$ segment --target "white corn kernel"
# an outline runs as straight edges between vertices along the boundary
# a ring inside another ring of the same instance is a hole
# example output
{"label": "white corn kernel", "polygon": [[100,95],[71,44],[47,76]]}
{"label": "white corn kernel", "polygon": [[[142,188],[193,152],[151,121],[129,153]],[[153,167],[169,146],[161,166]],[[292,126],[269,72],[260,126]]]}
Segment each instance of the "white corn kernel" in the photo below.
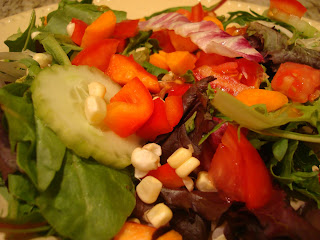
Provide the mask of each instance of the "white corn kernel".
{"label": "white corn kernel", "polygon": [[296,211],[301,208],[301,207],[305,205],[305,202],[297,199],[291,199],[290,202],[291,207]]}
{"label": "white corn kernel", "polygon": [[139,219],[137,218],[130,218],[126,221],[131,222],[132,222],[140,224],[141,223]]}
{"label": "white corn kernel", "polygon": [[147,176],[137,185],[136,190],[137,194],[141,200],[145,203],[149,204],[154,203],[157,199],[159,195],[162,188],[162,183],[156,178],[151,176]]}
{"label": "white corn kernel", "polygon": [[0,218],[6,218],[8,215],[9,205],[7,200],[0,194]]}
{"label": "white corn kernel", "polygon": [[131,158],[131,162],[134,167],[142,171],[147,171],[154,170],[158,168],[160,164],[160,157],[148,150],[140,148],[136,148],[132,153]]}
{"label": "white corn kernel", "polygon": [[52,62],[52,56],[50,54],[46,53],[36,53],[33,57],[34,60],[38,62],[41,68],[48,67]]}
{"label": "white corn kernel", "polygon": [[158,156],[160,157],[162,155],[162,151],[161,146],[155,143],[149,143],[145,145],[141,148],[148,150],[152,152]]}
{"label": "white corn kernel", "polygon": [[312,166],[312,171],[314,172],[319,171],[319,167],[315,165]]}
{"label": "white corn kernel", "polygon": [[209,178],[208,176],[208,172],[204,171],[200,171],[202,172],[199,172],[197,177],[196,184],[197,189],[203,192],[217,192],[217,190],[213,183]]}
{"label": "white corn kernel", "polygon": [[101,83],[97,82],[90,82],[92,83],[88,84],[88,89],[90,97],[91,96],[95,96],[99,97],[103,99],[105,95],[106,91],[106,90],[105,86]]}
{"label": "white corn kernel", "polygon": [[178,149],[167,159],[168,164],[173,168],[177,168],[179,167],[190,158],[192,157],[192,153],[189,149],[183,148],[182,147]]}
{"label": "white corn kernel", "polygon": [[179,177],[184,178],[186,177],[194,170],[200,165],[200,161],[197,158],[191,157],[180,166],[176,169],[176,172]]}
{"label": "white corn kernel", "polygon": [[70,37],[72,36],[75,29],[75,23],[70,22],[67,26],[66,29],[67,32]]}
{"label": "white corn kernel", "polygon": [[149,171],[142,171],[137,168],[135,168],[135,175],[134,173],[135,178],[140,179],[141,179],[147,175]]}
{"label": "white corn kernel", "polygon": [[189,192],[193,191],[194,187],[194,183],[192,179],[190,177],[186,177],[182,179],[185,186]]}
{"label": "white corn kernel", "polygon": [[106,115],[107,110],[106,105],[106,101],[105,103],[104,99],[94,96],[90,96],[86,98],[85,105],[85,114],[87,119],[90,124],[98,124],[102,122]]}
{"label": "white corn kernel", "polygon": [[167,224],[172,218],[173,214],[170,208],[168,207],[163,203],[160,203],[156,205],[146,213],[146,217],[149,223],[150,222],[154,227],[158,228]]}
{"label": "white corn kernel", "polygon": [[35,39],[40,33],[39,31],[34,31],[36,32],[32,32],[31,35],[31,39]]}

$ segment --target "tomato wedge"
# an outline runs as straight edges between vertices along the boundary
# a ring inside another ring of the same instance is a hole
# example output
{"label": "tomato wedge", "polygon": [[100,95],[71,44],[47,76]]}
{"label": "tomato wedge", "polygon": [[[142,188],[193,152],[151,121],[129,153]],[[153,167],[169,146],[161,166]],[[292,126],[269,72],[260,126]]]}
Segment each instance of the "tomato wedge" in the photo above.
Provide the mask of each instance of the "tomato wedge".
{"label": "tomato wedge", "polygon": [[271,83],[273,89],[280,92],[284,94],[288,97],[293,101],[301,103],[304,103],[308,101],[312,101],[319,97],[320,93],[320,70],[316,69],[306,65],[295,63],[289,62],[281,64],[278,70]]}
{"label": "tomato wedge", "polygon": [[141,81],[137,78],[130,81],[112,98],[107,106],[107,114],[104,120],[105,124],[113,131],[117,134],[122,137],[127,137],[134,133],[148,120],[151,115],[153,111],[154,106],[151,94]]}
{"label": "tomato wedge", "polygon": [[295,0],[270,0],[270,8],[275,8],[285,13],[297,16],[301,18],[307,10],[299,1]]}
{"label": "tomato wedge", "polygon": [[190,21],[193,22],[198,22],[202,21],[205,15],[205,13],[202,6],[201,2],[198,3],[198,4],[192,7],[191,12]]}
{"label": "tomato wedge", "polygon": [[213,157],[209,171],[209,177],[215,184],[218,190],[222,192],[229,198],[234,201],[238,201],[245,202],[247,207],[250,209],[254,209],[262,207],[269,202],[272,194],[272,187],[271,178],[267,169],[262,159],[257,151],[246,138],[244,134],[239,131],[237,127],[229,124]]}

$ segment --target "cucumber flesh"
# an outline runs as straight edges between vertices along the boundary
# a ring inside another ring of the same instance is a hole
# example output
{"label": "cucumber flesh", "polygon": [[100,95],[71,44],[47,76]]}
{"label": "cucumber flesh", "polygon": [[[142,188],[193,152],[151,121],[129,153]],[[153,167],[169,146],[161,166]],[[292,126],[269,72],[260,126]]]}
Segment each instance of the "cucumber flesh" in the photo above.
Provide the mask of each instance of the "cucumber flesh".
{"label": "cucumber flesh", "polygon": [[52,67],[42,70],[35,79],[31,86],[35,113],[45,124],[55,132],[64,144],[78,155],[85,158],[91,157],[103,164],[117,168],[123,168],[129,165],[132,151],[143,144],[143,140],[135,135],[123,139],[105,126],[96,126],[89,124],[84,112],[84,105],[85,99],[89,96],[88,89],[88,84],[94,81],[102,83],[108,89],[104,99],[108,102],[122,87],[114,82],[100,71],[100,70],[86,66],[68,66],[54,65]]}

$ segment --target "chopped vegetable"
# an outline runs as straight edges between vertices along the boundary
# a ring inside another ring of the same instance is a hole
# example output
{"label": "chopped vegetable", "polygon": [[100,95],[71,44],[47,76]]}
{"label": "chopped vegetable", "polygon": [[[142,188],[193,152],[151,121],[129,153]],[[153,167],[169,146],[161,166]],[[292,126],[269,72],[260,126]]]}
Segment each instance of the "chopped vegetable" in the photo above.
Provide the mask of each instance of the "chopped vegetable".
{"label": "chopped vegetable", "polygon": [[71,23],[75,24],[74,25],[74,29],[71,36],[72,41],[78,45],[79,46],[81,45],[82,39],[84,35],[86,29],[88,25],[84,22],[78,19],[74,18],[72,18]]}

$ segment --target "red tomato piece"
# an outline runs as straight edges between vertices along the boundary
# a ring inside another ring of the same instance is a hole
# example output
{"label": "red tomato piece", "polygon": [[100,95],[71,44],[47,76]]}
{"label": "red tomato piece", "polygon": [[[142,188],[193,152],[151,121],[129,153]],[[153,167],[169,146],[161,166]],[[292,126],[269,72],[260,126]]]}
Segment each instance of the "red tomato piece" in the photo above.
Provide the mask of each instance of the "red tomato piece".
{"label": "red tomato piece", "polygon": [[180,96],[168,96],[165,100],[165,106],[166,116],[169,123],[171,127],[175,127],[179,122],[180,121],[183,114],[183,108],[182,97]]}
{"label": "red tomato piece", "polygon": [[269,173],[262,159],[257,151],[246,138],[244,134],[238,131],[238,128],[232,125],[229,125],[225,132],[217,149],[213,157],[209,171],[209,177],[215,184],[218,190],[222,192],[229,198],[234,201],[238,201],[245,202],[247,207],[250,209],[254,209],[262,207],[269,202],[272,194],[272,185]]}
{"label": "red tomato piece", "polygon": [[173,168],[167,163],[157,168],[159,169],[149,171],[148,176],[152,176],[156,178],[167,188],[178,188],[184,186],[184,184],[182,178],[177,175],[174,168]]}
{"label": "red tomato piece", "polygon": [[295,0],[270,0],[270,8],[275,8],[285,13],[297,16],[301,18],[307,10],[299,1]]}
{"label": "red tomato piece", "polygon": [[157,77],[153,75],[148,72],[139,64],[134,60],[132,56],[128,57],[123,55],[118,54],[114,54],[110,59],[110,63],[105,73],[114,81],[122,85],[127,83],[134,78],[138,77],[149,90],[153,93],[158,93],[160,90],[160,86]]}
{"label": "red tomato piece", "polygon": [[125,20],[118,23],[116,23],[115,28],[113,34],[112,33],[113,38],[122,39],[133,37],[136,35],[138,30],[137,29],[139,21],[138,19],[136,20]]}
{"label": "red tomato piece", "polygon": [[175,49],[171,42],[168,32],[168,30],[159,30],[161,31],[157,31],[153,32],[151,36],[149,37],[158,40],[159,44],[159,45],[163,51],[168,53],[176,51],[175,50]]}
{"label": "red tomato piece", "polygon": [[197,60],[195,64],[197,68],[198,67],[205,65],[219,65],[230,61],[230,58],[218,54],[212,53],[206,53],[202,51],[198,51],[196,57],[197,55]]}
{"label": "red tomato piece", "polygon": [[141,81],[137,78],[130,81],[113,97],[111,99],[109,104],[107,104],[107,114],[104,120],[105,124],[113,131],[117,134],[122,137],[127,137],[134,133],[149,119],[153,112],[154,106],[151,94]]}
{"label": "red tomato piece", "polygon": [[170,132],[174,129],[173,128],[170,124],[167,118],[165,102],[160,98],[157,98],[153,100],[154,104],[154,109],[152,115],[142,127],[138,129],[137,134],[139,136],[150,141],[152,141],[159,135]]}
{"label": "red tomato piece", "polygon": [[97,42],[85,48],[72,60],[72,64],[75,65],[86,65],[98,68],[102,71],[105,71],[108,67],[111,57],[116,53],[119,42],[119,40],[113,39],[105,39]]}
{"label": "red tomato piece", "polygon": [[261,82],[263,81],[264,71],[262,67],[259,63],[245,59],[246,58],[242,58],[240,59],[236,59],[236,61],[238,65],[238,71],[242,73],[242,77],[240,80],[240,82],[248,86],[252,86],[256,88],[259,88]]}
{"label": "red tomato piece", "polygon": [[205,15],[205,13],[202,6],[201,2],[198,3],[198,4],[192,7],[191,12],[190,21],[193,22],[198,22],[202,21]]}
{"label": "red tomato piece", "polygon": [[75,24],[75,27],[71,37],[72,41],[79,46],[81,45],[82,39],[86,29],[88,25],[86,23],[81,20],[74,18],[72,18],[71,22]]}
{"label": "red tomato piece", "polygon": [[311,67],[306,65],[295,63],[289,62],[281,64],[278,70],[271,83],[273,89],[280,92],[284,94],[293,101],[301,103],[304,103],[308,101],[312,101],[319,96],[320,92],[320,70]]}

